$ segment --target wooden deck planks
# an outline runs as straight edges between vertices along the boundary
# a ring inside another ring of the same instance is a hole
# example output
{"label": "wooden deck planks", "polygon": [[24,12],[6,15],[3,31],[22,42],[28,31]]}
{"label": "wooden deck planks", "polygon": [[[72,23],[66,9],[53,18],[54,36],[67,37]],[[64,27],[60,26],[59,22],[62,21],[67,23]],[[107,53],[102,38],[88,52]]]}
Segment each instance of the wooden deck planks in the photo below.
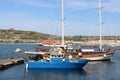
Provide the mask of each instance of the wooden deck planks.
{"label": "wooden deck planks", "polygon": [[5,69],[13,65],[16,65],[24,63],[24,59],[7,59],[5,60],[1,60],[0,63],[0,69]]}

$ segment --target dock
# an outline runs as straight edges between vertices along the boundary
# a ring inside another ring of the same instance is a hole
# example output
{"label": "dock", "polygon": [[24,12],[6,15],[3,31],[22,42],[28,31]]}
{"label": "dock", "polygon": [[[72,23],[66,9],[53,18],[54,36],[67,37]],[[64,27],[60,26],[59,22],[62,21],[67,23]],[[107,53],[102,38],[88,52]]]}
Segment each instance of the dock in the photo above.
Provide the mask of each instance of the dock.
{"label": "dock", "polygon": [[5,60],[0,60],[0,70],[1,70],[5,69],[14,65],[18,65],[24,63],[24,59],[7,59]]}

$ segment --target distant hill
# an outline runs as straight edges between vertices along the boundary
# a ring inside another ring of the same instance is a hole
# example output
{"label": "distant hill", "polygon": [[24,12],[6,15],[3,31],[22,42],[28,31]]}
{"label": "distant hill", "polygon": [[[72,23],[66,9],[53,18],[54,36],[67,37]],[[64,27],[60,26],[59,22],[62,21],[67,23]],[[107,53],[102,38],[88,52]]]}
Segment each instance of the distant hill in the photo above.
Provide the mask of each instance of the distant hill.
{"label": "distant hill", "polygon": [[[60,41],[61,41],[61,36],[47,34],[41,33],[30,31],[15,30],[14,29],[6,30],[0,29],[0,43],[35,43],[46,40],[52,41],[54,40],[57,41],[55,40]],[[74,36],[65,36],[65,40],[68,41],[80,41],[84,42],[91,41],[99,40],[99,36],[85,36],[78,35]],[[120,40],[120,36],[103,36],[102,39],[105,40]]]}
{"label": "distant hill", "polygon": [[27,31],[15,30],[2,30],[1,28],[0,33],[0,42],[12,43],[10,42],[15,43],[28,42],[33,42],[46,40],[50,40],[50,38],[56,37],[53,39],[58,38],[59,38],[59,36],[46,34],[42,33],[35,32],[31,31]]}

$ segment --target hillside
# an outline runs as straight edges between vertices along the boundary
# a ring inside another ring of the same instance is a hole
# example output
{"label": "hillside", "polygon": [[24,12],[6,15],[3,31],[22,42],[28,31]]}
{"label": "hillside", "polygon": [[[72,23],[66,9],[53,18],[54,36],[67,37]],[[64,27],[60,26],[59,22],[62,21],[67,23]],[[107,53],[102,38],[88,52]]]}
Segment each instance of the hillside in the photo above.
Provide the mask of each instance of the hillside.
{"label": "hillside", "polygon": [[29,43],[38,41],[43,40],[45,40],[49,38],[50,36],[51,35],[36,32],[28,31],[14,30],[0,30],[0,42],[3,43],[1,42],[6,43],[23,43],[28,42]]}
{"label": "hillside", "polygon": [[[60,36],[47,34],[30,31],[26,31],[16,30],[11,29],[13,30],[2,30],[1,28],[0,33],[0,43],[35,43],[40,41],[49,40],[50,41],[51,39],[51,41],[55,40],[59,40],[60,42],[61,38]],[[84,36],[79,35],[75,36],[65,36],[65,40],[68,41],[77,41],[81,42],[82,41],[83,42],[94,41],[98,40],[97,41],[99,40],[99,36]],[[102,39],[105,40],[120,40],[120,36],[103,36]]]}

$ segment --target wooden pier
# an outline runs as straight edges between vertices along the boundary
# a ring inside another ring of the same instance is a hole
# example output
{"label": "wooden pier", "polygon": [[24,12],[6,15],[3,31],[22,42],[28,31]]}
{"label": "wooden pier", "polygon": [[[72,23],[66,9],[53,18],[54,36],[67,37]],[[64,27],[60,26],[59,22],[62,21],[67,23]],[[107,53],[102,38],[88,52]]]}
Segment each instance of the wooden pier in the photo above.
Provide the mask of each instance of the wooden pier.
{"label": "wooden pier", "polygon": [[5,60],[1,60],[0,63],[0,70],[2,70],[14,65],[16,65],[24,63],[24,59],[7,59]]}

